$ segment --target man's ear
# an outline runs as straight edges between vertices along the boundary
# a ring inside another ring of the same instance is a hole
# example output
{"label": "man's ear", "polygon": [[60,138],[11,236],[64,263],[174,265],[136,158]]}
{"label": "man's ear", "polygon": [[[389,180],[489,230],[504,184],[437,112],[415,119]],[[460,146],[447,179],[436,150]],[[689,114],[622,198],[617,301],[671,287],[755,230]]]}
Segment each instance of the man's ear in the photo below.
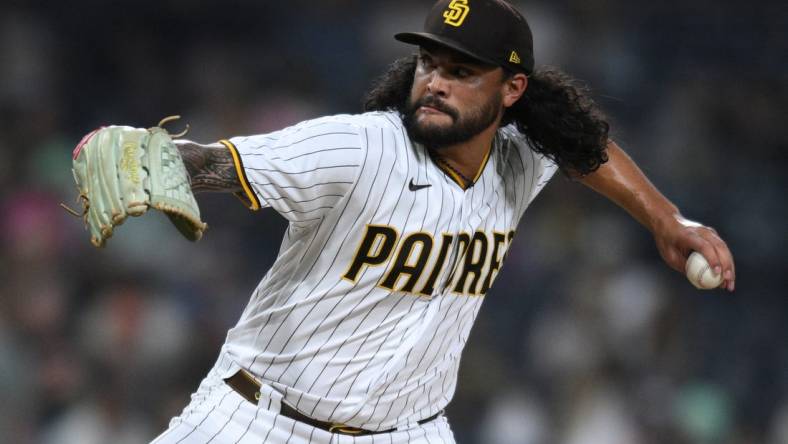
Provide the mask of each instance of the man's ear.
{"label": "man's ear", "polygon": [[503,106],[507,108],[510,107],[522,97],[526,90],[528,85],[528,79],[526,75],[521,73],[517,73],[505,79],[502,87],[503,89]]}

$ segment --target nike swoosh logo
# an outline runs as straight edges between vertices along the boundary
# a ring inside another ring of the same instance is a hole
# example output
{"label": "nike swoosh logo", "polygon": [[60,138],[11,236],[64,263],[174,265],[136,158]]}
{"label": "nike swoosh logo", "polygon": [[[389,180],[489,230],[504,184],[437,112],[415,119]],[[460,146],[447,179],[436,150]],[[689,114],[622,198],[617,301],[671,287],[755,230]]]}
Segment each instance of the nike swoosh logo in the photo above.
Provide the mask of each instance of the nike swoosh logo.
{"label": "nike swoosh logo", "polygon": [[410,180],[409,187],[410,191],[415,191],[413,192],[426,188],[431,187],[431,184],[426,184],[420,185],[414,184],[413,179]]}

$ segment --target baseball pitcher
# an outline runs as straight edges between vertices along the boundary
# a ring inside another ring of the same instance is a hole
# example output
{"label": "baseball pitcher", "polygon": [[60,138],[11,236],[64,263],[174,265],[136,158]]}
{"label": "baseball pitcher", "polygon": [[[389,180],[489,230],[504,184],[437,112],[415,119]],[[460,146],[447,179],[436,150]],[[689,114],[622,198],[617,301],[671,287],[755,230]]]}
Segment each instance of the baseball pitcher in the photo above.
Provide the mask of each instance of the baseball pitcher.
{"label": "baseball pitcher", "polygon": [[617,203],[654,234],[658,249],[669,266],[680,271],[690,251],[699,251],[725,276],[721,286],[733,291],[735,278],[732,254],[713,229],[683,219],[675,206],[652,186],[629,157],[608,136],[609,124],[585,91],[559,70],[535,68],[531,31],[523,15],[502,0],[439,0],[429,12],[422,31],[397,34],[396,39],[415,46],[418,53],[395,62],[367,96],[365,114],[323,117],[267,134],[233,137],[207,146],[179,139],[162,128],[107,127],[87,135],[74,152],[74,170],[93,244],[101,247],[128,215],[140,215],[152,207],[166,212],[184,235],[196,241],[206,229],[191,191],[223,191],[236,194],[253,211],[270,206],[289,221],[276,261],[253,292],[238,322],[228,333],[217,360],[184,410],[154,442],[158,444],[191,443],[454,443],[444,410],[455,390],[461,354],[477,314],[505,260],[522,214],[557,170],[581,182]]}

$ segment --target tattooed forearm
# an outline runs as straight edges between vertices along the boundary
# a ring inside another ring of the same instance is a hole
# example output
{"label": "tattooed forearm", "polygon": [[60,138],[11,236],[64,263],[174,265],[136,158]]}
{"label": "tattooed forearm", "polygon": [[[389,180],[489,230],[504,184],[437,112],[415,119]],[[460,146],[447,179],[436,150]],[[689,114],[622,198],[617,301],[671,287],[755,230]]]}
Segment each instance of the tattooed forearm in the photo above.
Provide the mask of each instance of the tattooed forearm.
{"label": "tattooed forearm", "polygon": [[202,145],[186,140],[177,140],[176,144],[179,149],[191,181],[192,190],[196,192],[233,192],[241,190],[241,186],[231,154],[227,148],[220,144]]}

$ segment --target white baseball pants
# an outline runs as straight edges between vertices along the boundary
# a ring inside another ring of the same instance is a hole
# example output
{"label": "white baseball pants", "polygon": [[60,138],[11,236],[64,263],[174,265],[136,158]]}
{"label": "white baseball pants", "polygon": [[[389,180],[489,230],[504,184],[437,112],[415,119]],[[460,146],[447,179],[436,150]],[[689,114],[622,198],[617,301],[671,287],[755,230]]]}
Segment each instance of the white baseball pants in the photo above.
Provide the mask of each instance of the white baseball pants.
{"label": "white baseball pants", "polygon": [[442,416],[422,425],[415,425],[409,429],[357,437],[347,435],[333,434],[278,414],[280,405],[278,394],[263,387],[263,395],[257,405],[252,404],[223,382],[217,370],[213,368],[193,395],[190,403],[179,416],[172,419],[167,430],[150,444],[254,444],[267,443],[274,444],[384,444],[414,443],[419,444],[455,444],[454,438],[446,417]]}

